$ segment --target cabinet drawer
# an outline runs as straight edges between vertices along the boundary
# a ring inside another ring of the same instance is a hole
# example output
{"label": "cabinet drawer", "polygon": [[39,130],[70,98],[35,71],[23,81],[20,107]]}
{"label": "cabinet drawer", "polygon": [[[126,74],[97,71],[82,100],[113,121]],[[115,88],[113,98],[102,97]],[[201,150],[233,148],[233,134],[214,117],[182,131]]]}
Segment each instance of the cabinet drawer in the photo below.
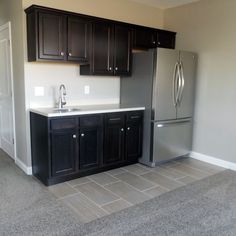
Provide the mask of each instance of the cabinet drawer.
{"label": "cabinet drawer", "polygon": [[136,111],[132,112],[128,112],[127,114],[126,121],[129,122],[136,122],[136,121],[138,122],[142,120],[143,116],[143,112],[141,111]]}
{"label": "cabinet drawer", "polygon": [[80,127],[93,127],[102,126],[102,115],[88,115],[90,116],[85,116],[80,118]]}
{"label": "cabinet drawer", "polygon": [[51,125],[50,123],[51,130],[67,129],[75,128],[76,126],[76,119],[74,118],[68,118],[64,119],[60,118],[59,119],[51,120]]}
{"label": "cabinet drawer", "polygon": [[124,114],[126,113],[109,113],[111,114],[106,114],[105,119],[106,123],[109,124],[114,124],[123,123],[124,121]]}

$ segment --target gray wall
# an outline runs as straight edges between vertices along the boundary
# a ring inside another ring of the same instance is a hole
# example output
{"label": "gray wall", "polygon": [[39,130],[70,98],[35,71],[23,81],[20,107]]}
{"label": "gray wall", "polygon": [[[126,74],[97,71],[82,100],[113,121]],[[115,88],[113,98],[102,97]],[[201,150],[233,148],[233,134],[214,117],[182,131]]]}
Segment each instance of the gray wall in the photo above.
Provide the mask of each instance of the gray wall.
{"label": "gray wall", "polygon": [[167,10],[164,15],[164,27],[178,32],[177,37],[177,48],[186,50],[195,51],[199,54],[199,62],[197,74],[197,88],[195,112],[194,125],[194,130],[193,151],[222,159],[227,161],[236,162],[236,151],[235,147],[236,135],[236,124],[235,120],[236,114],[236,108],[235,104],[236,98],[236,34],[235,26],[236,18],[236,0],[201,0],[203,1]]}
{"label": "gray wall", "polygon": [[0,0],[0,25],[9,21],[11,22],[12,30],[12,38],[13,60],[13,71],[14,89],[15,109],[16,131],[16,158],[23,162],[23,163],[27,163],[27,157],[26,134],[26,121],[25,98],[24,71],[24,64],[23,31],[23,21],[22,2],[18,0]]}
{"label": "gray wall", "polygon": [[3,0],[0,0],[0,26],[4,24],[8,21],[9,9],[7,6],[7,1]]}

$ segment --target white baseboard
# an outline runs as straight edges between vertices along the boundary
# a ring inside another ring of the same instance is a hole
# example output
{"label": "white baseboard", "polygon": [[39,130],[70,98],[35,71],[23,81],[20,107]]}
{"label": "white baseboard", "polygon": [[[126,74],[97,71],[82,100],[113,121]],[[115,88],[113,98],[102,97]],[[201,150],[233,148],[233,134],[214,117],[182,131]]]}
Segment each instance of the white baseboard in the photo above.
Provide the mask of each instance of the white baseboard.
{"label": "white baseboard", "polygon": [[28,175],[32,175],[32,167],[27,167],[22,161],[17,158],[15,160],[16,165],[21,169]]}
{"label": "white baseboard", "polygon": [[236,163],[231,162],[227,161],[214,157],[203,154],[196,152],[191,152],[190,154],[190,158],[191,157],[198,160],[205,162],[222,167],[228,169],[230,169],[236,171]]}

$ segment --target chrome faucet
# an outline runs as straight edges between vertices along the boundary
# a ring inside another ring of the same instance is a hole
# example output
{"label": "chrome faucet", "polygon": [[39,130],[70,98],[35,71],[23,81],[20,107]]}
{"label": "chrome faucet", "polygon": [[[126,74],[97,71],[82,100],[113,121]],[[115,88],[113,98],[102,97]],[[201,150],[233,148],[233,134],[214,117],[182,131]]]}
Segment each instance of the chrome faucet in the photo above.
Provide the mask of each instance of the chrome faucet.
{"label": "chrome faucet", "polygon": [[65,104],[66,106],[66,102],[65,98],[66,94],[66,89],[64,84],[61,84],[59,90],[59,97],[58,108],[61,109],[62,109]]}

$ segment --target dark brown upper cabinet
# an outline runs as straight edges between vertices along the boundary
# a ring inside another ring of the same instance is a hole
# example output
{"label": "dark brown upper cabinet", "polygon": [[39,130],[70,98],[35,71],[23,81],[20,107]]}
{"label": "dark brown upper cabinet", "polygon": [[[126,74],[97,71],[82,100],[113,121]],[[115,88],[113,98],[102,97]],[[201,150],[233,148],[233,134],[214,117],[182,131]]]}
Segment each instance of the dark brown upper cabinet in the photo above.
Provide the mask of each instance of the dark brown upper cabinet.
{"label": "dark brown upper cabinet", "polygon": [[65,60],[66,58],[66,43],[65,26],[66,18],[62,15],[54,13],[55,14],[49,13],[39,12],[38,15],[38,48],[37,46],[38,52],[38,58],[40,59],[61,60]]}
{"label": "dark brown upper cabinet", "polygon": [[163,30],[156,29],[145,27],[136,26],[133,30],[133,49],[147,49],[159,47],[163,48],[167,48],[174,49],[175,47],[175,39],[176,33],[174,32]]}
{"label": "dark brown upper cabinet", "polygon": [[92,36],[92,45],[90,53],[90,61],[88,65],[82,65],[80,68],[80,74],[83,75],[129,75],[131,71],[130,65],[131,57],[131,29],[125,25],[119,24],[113,24],[108,22],[102,21],[97,21],[93,23]]}
{"label": "dark brown upper cabinet", "polygon": [[117,75],[129,75],[131,72],[131,30],[127,26],[119,25],[115,25],[114,28],[114,74]]}
{"label": "dark brown upper cabinet", "polygon": [[60,10],[49,8],[41,6],[33,5],[25,10],[27,17],[27,33],[28,61],[43,61],[72,62],[81,64],[80,71],[80,75],[96,75],[125,76],[131,74],[132,49],[147,49],[159,47],[175,49],[175,32],[168,31],[147,27],[119,22]]}
{"label": "dark brown upper cabinet", "polygon": [[143,49],[156,48],[157,46],[157,30],[145,27],[142,27],[138,26],[133,29],[133,48],[138,49]]}
{"label": "dark brown upper cabinet", "polygon": [[175,45],[176,33],[174,32],[163,30],[158,30],[157,37],[157,47],[166,48],[174,49],[175,47]]}
{"label": "dark brown upper cabinet", "polygon": [[[88,65],[88,66],[91,71],[89,73],[97,75],[113,75],[113,27],[111,24],[102,22],[95,22],[97,23],[93,23],[92,38],[91,58],[90,65]],[[83,67],[81,67],[81,74],[83,74]]]}
{"label": "dark brown upper cabinet", "polygon": [[86,63],[88,60],[88,50],[89,36],[91,25],[88,19],[81,17],[74,16],[70,16],[59,11],[47,10],[36,7],[32,7],[27,10],[27,30],[28,52],[28,61],[74,61],[80,63]]}
{"label": "dark brown upper cabinet", "polygon": [[89,38],[91,27],[91,25],[89,21],[80,17],[70,16],[68,18],[68,36],[67,40],[68,46],[68,60],[71,61],[80,61],[84,62],[88,61]]}

